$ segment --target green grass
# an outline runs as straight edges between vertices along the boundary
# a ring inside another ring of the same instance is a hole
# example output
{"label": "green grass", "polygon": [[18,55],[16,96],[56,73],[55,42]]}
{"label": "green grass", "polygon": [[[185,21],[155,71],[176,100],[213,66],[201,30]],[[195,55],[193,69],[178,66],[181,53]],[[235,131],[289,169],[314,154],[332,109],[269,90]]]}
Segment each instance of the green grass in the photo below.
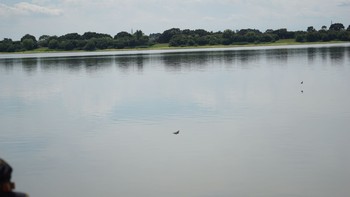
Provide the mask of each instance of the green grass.
{"label": "green grass", "polygon": [[50,53],[67,52],[76,52],[81,50],[66,51],[62,50],[50,49],[46,47],[40,47],[42,48],[38,48],[33,50],[28,51],[14,52],[0,52],[0,54],[23,54],[40,53]]}
{"label": "green grass", "polygon": [[335,41],[321,42],[323,41],[315,42],[296,42],[295,39],[282,39],[277,41],[271,44],[274,45],[294,45],[311,44],[323,44],[340,43],[344,43],[344,41]]}
{"label": "green grass", "polygon": [[168,43],[164,43],[160,44],[156,44],[148,48],[151,49],[163,49],[170,48]]}
{"label": "green grass", "polygon": [[[111,49],[97,50],[93,52],[114,51],[120,51],[141,50],[157,50],[178,49],[188,49],[209,48],[227,48],[242,47],[263,46],[277,46],[292,45],[313,44],[323,44],[340,43],[344,43],[343,41],[339,41],[319,42],[296,42],[295,39],[282,39],[275,42],[265,43],[254,43],[244,44],[222,45],[214,45],[196,46],[176,47],[172,47],[168,46],[168,43],[160,44],[156,44],[152,46],[148,47],[127,48],[123,49]],[[44,47],[29,51],[17,52],[14,53],[18,54],[43,53],[50,53],[71,52],[86,52],[88,51],[80,50],[76,50],[68,51],[51,49]],[[4,52],[0,52],[0,54],[10,54],[5,52]]]}
{"label": "green grass", "polygon": [[202,48],[223,48],[242,47],[262,46],[274,46],[293,45],[313,44],[323,44],[340,43],[344,43],[343,41],[339,41],[319,42],[296,42],[295,39],[282,39],[275,42],[263,43],[254,43],[242,44],[222,45],[215,45],[195,46],[175,47],[169,47],[167,43],[165,44],[157,44],[152,46],[146,49],[159,49],[157,50],[164,49],[183,49]]}

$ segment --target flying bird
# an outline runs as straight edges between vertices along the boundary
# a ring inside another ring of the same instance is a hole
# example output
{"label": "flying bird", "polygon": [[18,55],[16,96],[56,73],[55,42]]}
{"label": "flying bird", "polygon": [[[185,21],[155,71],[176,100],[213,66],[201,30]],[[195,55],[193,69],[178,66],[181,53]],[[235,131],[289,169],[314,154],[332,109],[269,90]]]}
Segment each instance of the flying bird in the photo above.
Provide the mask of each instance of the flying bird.
{"label": "flying bird", "polygon": [[302,93],[305,91],[301,90],[301,94]]}
{"label": "flying bird", "polygon": [[172,133],[176,135],[179,134],[180,130],[177,131]]}
{"label": "flying bird", "polygon": [[303,81],[301,81],[301,84],[303,84]]}

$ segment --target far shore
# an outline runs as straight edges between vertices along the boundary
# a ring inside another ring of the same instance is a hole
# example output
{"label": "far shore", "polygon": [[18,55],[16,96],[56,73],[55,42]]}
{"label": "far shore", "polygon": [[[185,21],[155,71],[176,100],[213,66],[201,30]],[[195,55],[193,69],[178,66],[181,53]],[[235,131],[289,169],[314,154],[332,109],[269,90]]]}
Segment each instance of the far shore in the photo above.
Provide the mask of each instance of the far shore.
{"label": "far shore", "polygon": [[167,43],[163,44],[156,44],[152,46],[146,47],[129,48],[119,49],[109,49],[89,51],[83,50],[72,50],[68,51],[64,50],[56,50],[45,48],[39,48],[34,50],[19,52],[0,52],[0,54],[6,55],[17,54],[27,54],[50,53],[69,53],[82,52],[87,53],[92,52],[90,53],[97,52],[116,52],[120,51],[121,52],[134,51],[157,50],[173,50],[190,49],[194,49],[227,48],[247,47],[270,46],[279,46],[302,45],[310,45],[327,44],[331,44],[350,43],[350,42],[342,41],[315,42],[297,42],[293,39],[282,39],[275,42],[263,43],[243,44],[221,45],[211,45],[197,46],[175,47],[170,47]]}

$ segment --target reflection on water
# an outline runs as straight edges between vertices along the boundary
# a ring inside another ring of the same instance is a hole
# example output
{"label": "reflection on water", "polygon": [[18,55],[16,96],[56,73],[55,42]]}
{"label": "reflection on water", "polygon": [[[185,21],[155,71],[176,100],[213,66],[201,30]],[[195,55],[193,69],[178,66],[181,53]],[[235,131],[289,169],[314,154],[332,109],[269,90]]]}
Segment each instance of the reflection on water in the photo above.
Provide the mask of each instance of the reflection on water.
{"label": "reflection on water", "polygon": [[340,66],[343,62],[345,57],[345,48],[336,48],[330,53],[330,57],[332,61],[336,64],[340,64]]}
{"label": "reflection on water", "polygon": [[[267,49],[221,50],[111,55],[100,56],[0,58],[0,154],[15,167],[14,179],[18,188],[34,196],[127,196],[183,196],[187,197],[208,196],[260,196],[265,197],[298,196],[341,197],[349,195],[350,173],[348,167],[350,163],[349,145],[350,93],[350,46],[316,47]],[[177,130],[181,131],[179,135],[171,134]]]}
{"label": "reflection on water", "polygon": [[137,71],[141,72],[143,71],[144,63],[145,62],[149,62],[149,57],[146,55],[133,55],[129,56],[125,56],[115,57],[115,61],[120,70],[123,70],[124,72],[128,72],[128,69],[129,70],[133,71],[135,67]]}
{"label": "reflection on water", "polygon": [[346,55],[350,56],[349,51],[349,47],[319,47],[321,48],[309,47],[311,48],[292,49],[284,48],[280,49],[258,50],[241,50],[205,51],[180,53],[152,54],[123,55],[111,56],[70,57],[38,58],[8,59],[0,59],[1,69],[11,70],[14,65],[21,65],[26,72],[30,73],[38,71],[39,64],[42,71],[47,71],[61,69],[66,69],[72,71],[79,71],[84,69],[92,71],[116,65],[122,70],[128,70],[128,67],[135,67],[139,71],[143,70],[144,64],[148,64],[153,60],[160,61],[171,70],[177,70],[181,67],[186,67],[195,66],[199,69],[216,63],[221,64],[223,63],[227,65],[234,64],[242,65],[247,64],[252,64],[255,62],[259,62],[262,58],[266,58],[268,61],[275,62],[282,64],[287,62],[289,58],[294,58],[298,57],[302,54],[307,54],[307,58],[311,64],[315,57],[320,57],[324,60],[329,59],[337,64],[342,64]]}
{"label": "reflection on water", "polygon": [[28,73],[32,73],[37,71],[38,63],[38,62],[37,58],[33,58],[35,59],[22,59],[22,62],[21,62],[23,66],[23,69]]}
{"label": "reflection on water", "polygon": [[87,70],[92,71],[100,69],[106,67],[111,67],[113,63],[113,59],[109,57],[108,58],[94,57],[75,57],[73,58],[42,58],[40,61],[41,66],[42,64],[42,69],[48,71],[64,68],[73,71],[78,71],[84,68]]}
{"label": "reflection on water", "polygon": [[308,59],[311,64],[313,62],[315,57],[316,57],[316,49],[314,48],[309,48],[307,49]]}

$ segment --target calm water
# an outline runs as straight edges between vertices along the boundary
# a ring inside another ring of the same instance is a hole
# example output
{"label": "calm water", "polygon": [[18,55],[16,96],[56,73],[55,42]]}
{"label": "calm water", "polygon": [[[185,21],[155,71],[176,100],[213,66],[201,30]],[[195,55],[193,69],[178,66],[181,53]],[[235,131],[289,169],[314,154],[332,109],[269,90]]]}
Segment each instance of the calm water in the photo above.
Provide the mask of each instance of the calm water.
{"label": "calm water", "polygon": [[[15,169],[14,177],[18,190],[26,191],[33,197],[87,197],[104,196],[127,197],[233,197],[348,197],[350,189],[350,44],[278,48],[272,47],[175,51],[151,51],[131,52],[16,55],[0,55],[0,156],[9,161]],[[180,129],[180,135],[171,134]]]}

